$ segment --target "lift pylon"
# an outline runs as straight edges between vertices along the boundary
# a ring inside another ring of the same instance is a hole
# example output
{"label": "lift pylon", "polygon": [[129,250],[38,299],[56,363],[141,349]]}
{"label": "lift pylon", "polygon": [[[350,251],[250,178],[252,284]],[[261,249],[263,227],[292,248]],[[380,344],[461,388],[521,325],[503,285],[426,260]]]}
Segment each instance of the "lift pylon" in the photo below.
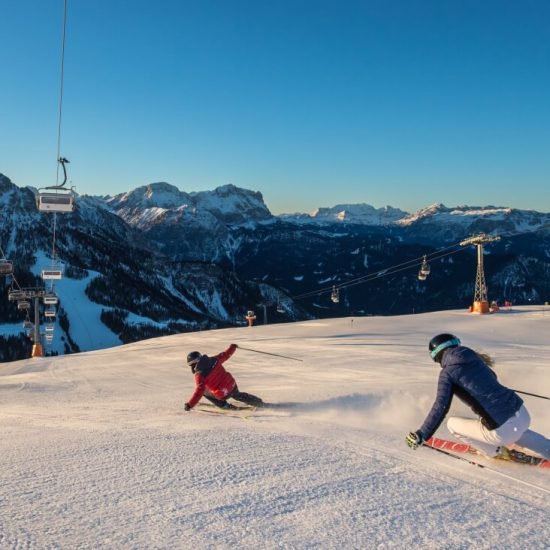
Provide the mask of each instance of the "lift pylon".
{"label": "lift pylon", "polygon": [[483,261],[483,245],[492,242],[500,240],[500,236],[491,236],[481,233],[466,239],[460,242],[460,246],[467,246],[472,245],[477,246],[477,268],[475,285],[474,300],[471,309],[472,313],[484,314],[490,312],[490,308],[487,293],[487,289],[485,279]]}

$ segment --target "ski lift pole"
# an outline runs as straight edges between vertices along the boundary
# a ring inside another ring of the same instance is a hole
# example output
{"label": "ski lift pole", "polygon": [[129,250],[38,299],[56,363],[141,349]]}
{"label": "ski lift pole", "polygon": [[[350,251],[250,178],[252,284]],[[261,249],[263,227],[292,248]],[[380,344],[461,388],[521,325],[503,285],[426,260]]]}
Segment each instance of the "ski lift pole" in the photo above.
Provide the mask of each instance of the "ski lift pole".
{"label": "ski lift pole", "polygon": [[269,355],[288,359],[301,362],[304,360],[296,358],[283,355],[261,351],[237,345],[238,349],[249,351],[256,353]]}

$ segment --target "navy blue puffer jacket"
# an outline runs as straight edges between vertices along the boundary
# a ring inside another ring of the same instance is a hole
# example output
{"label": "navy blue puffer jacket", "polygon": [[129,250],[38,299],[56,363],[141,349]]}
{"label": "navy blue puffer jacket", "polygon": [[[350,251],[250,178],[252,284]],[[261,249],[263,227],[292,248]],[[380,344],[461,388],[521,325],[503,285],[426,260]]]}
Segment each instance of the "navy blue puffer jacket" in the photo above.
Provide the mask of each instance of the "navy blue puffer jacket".
{"label": "navy blue puffer jacket", "polygon": [[482,423],[490,430],[496,429],[514,415],[522,405],[523,401],[514,391],[503,386],[497,381],[496,374],[490,369],[476,352],[464,346],[457,346],[446,350],[441,361],[441,372],[439,378],[436,399],[420,430],[424,439],[430,438],[440,425],[450,408],[453,396],[456,395],[474,411],[481,419]]}

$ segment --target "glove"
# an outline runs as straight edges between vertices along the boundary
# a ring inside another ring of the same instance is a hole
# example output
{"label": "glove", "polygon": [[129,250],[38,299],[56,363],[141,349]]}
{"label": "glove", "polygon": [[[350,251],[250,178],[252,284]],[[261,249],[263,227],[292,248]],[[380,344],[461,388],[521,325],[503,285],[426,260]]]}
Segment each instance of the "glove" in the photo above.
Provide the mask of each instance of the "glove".
{"label": "glove", "polygon": [[424,443],[424,438],[420,431],[415,431],[417,432],[410,432],[406,438],[405,440],[407,444],[411,449],[415,450]]}
{"label": "glove", "polygon": [[234,343],[233,343],[229,346],[234,349],[238,348],[238,345]]}
{"label": "glove", "polygon": [[185,403],[184,406],[184,410],[186,411],[190,411],[191,409],[191,405],[190,407],[189,403]]}

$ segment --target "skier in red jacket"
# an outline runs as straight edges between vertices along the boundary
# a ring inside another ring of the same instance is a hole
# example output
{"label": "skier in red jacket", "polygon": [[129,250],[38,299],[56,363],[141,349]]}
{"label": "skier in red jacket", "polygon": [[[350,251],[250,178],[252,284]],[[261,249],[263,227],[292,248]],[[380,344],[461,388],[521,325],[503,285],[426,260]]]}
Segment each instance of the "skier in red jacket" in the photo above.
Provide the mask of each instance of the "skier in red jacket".
{"label": "skier in red jacket", "polygon": [[239,391],[235,380],[231,374],[224,369],[223,364],[233,355],[238,346],[232,343],[228,349],[212,357],[194,351],[188,354],[187,362],[195,376],[195,391],[184,406],[185,411],[191,410],[200,400],[203,396],[219,408],[237,408],[226,401],[230,398],[258,407],[264,406],[264,402],[259,398],[251,394]]}

